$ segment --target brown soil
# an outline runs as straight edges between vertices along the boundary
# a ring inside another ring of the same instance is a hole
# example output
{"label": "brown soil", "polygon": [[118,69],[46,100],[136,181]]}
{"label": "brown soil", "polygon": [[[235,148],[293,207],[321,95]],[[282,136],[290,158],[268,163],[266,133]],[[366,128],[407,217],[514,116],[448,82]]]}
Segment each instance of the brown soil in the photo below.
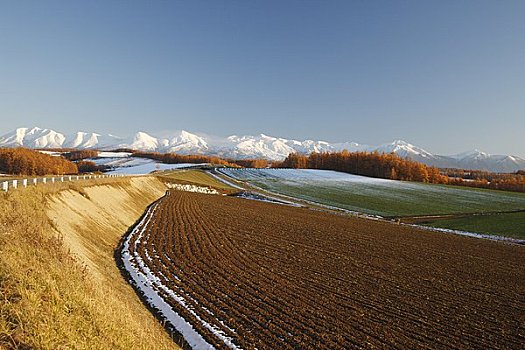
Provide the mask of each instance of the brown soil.
{"label": "brown soil", "polygon": [[[247,349],[334,349],[372,348],[388,349],[520,349],[525,341],[525,247],[471,238],[424,231],[409,227],[236,198],[170,191],[170,195],[161,199],[138,249],[151,269],[204,320],[222,331],[241,347]],[[221,349],[228,348],[182,307],[164,293],[164,298],[212,344]]]}

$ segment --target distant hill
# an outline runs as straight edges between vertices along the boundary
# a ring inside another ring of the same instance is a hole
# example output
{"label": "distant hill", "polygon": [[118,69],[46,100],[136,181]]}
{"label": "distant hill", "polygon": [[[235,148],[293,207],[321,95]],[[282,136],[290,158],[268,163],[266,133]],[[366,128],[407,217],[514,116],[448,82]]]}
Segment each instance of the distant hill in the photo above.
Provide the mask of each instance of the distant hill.
{"label": "distant hill", "polygon": [[514,172],[521,169],[525,169],[525,160],[517,156],[505,155],[491,155],[478,150],[471,151],[449,156],[437,155],[402,140],[396,140],[392,142],[376,146],[363,145],[354,142],[332,143],[323,141],[307,140],[301,141],[274,137],[262,134],[254,136],[239,136],[235,135],[224,138],[209,136],[201,136],[183,130],[175,132],[166,137],[159,137],[140,131],[130,137],[118,137],[113,135],[90,132],[78,132],[68,135],[49,129],[34,127],[32,128],[19,128],[0,137],[0,147],[56,148],[105,149],[126,148],[143,151],[153,151],[163,153],[198,154],[215,155],[227,158],[245,159],[250,158],[262,158],[272,160],[283,160],[289,153],[296,152],[307,154],[312,152],[335,151],[346,149],[352,152],[357,151],[376,151],[388,153],[393,152],[402,157],[407,157],[431,166],[483,170],[498,172]]}

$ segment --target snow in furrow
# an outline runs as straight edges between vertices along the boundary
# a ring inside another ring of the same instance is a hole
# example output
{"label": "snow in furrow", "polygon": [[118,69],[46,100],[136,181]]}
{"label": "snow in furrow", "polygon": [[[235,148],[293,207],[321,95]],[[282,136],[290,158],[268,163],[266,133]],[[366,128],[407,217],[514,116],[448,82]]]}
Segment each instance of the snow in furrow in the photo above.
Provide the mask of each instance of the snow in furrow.
{"label": "snow in furrow", "polygon": [[[236,350],[241,348],[234,344],[231,338],[225,335],[223,331],[205,321],[193,310],[188,306],[184,298],[180,296],[162,283],[161,278],[166,278],[162,273],[160,278],[156,276],[137,253],[130,254],[129,248],[131,237],[138,235],[135,243],[135,247],[140,243],[143,235],[155,211],[158,204],[154,204],[148,211],[144,217],[125,240],[122,251],[122,257],[124,266],[129,273],[133,282],[143,293],[149,304],[156,308],[159,312],[176,330],[180,332],[191,347],[196,350],[215,349],[212,345],[207,342],[193,327],[192,325],[174,311],[170,305],[169,305],[156,290],[161,290],[183,307],[198,320],[201,324],[229,347]],[[226,326],[222,320],[216,320],[231,331],[234,332],[231,328]],[[151,260],[150,254],[147,254],[147,259]],[[198,305],[196,301],[192,299],[194,303]]]}

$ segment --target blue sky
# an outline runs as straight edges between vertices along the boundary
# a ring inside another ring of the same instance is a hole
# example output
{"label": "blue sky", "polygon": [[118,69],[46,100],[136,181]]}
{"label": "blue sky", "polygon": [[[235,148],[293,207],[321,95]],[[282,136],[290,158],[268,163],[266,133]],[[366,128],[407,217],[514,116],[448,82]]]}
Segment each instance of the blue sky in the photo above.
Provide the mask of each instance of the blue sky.
{"label": "blue sky", "polygon": [[356,142],[376,144],[401,138],[436,153],[450,154],[476,148],[492,153],[525,154],[525,1],[220,1],[0,1],[0,134],[21,126],[42,126],[68,132],[79,130],[105,132],[124,136],[139,130],[155,133],[178,129],[217,135],[262,133],[290,138]]}

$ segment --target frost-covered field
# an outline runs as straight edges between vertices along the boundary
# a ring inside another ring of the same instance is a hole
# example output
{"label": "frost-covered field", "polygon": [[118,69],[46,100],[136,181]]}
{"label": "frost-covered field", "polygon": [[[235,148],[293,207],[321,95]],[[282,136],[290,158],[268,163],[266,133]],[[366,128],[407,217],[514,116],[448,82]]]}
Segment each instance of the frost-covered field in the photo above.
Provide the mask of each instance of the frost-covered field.
{"label": "frost-covered field", "polygon": [[402,216],[431,215],[493,211],[505,211],[525,209],[525,194],[477,189],[372,178],[325,170],[297,169],[220,169],[224,174],[240,180],[246,181],[261,188],[286,195],[354,211],[383,216]]}
{"label": "frost-covered field", "polygon": [[141,175],[150,173],[156,170],[168,170],[192,167],[205,164],[192,164],[188,163],[172,164],[164,164],[150,159],[131,157],[132,153],[120,152],[100,152],[99,157],[92,159],[88,159],[99,165],[105,165],[110,167],[113,169],[107,173],[112,174]]}
{"label": "frost-covered field", "polygon": [[159,170],[168,170],[184,168],[193,167],[197,164],[184,163],[176,164],[165,164],[146,159],[141,159],[142,162],[136,162],[131,165],[127,164],[116,169],[116,170],[108,172],[110,174],[117,174],[138,175],[151,173],[152,171]]}

